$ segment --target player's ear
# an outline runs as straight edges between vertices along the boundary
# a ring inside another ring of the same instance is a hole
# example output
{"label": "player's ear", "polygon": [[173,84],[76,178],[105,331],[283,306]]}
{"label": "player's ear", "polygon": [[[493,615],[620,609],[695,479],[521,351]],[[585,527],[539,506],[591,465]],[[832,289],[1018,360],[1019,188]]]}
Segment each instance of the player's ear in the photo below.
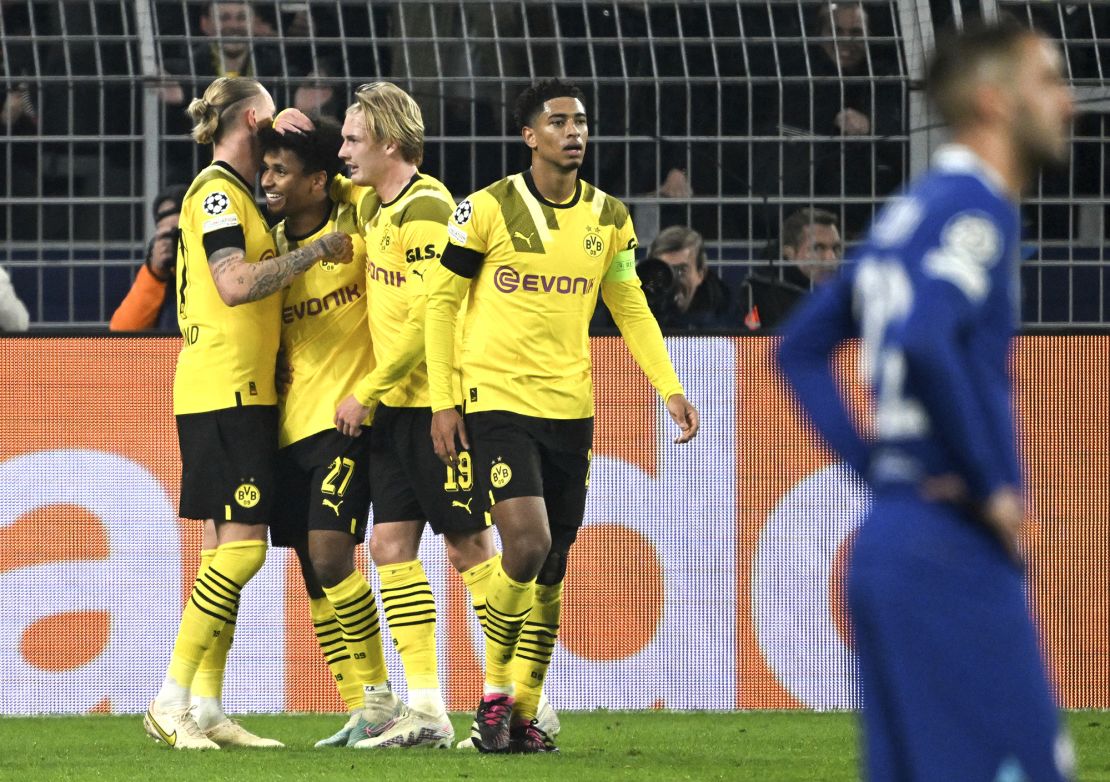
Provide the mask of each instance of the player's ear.
{"label": "player's ear", "polygon": [[796,254],[795,252],[795,248],[789,245],[782,245],[782,253],[783,259],[790,261],[794,260]]}
{"label": "player's ear", "polygon": [[1014,91],[1003,85],[989,82],[984,82],[974,87],[974,105],[982,120],[991,123],[1008,123],[1013,114],[1016,96]]}
{"label": "player's ear", "polygon": [[538,145],[536,138],[535,132],[531,127],[525,126],[521,129],[521,134],[525,144],[531,149],[535,149]]}

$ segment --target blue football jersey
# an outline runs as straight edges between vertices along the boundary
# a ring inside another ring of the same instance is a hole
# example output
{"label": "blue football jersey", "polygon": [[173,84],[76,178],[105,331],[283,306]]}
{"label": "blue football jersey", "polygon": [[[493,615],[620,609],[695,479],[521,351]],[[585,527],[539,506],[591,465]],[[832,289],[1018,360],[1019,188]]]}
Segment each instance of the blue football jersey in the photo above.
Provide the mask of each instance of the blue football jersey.
{"label": "blue football jersey", "polygon": [[[927,476],[953,473],[962,476],[977,497],[984,497],[1003,485],[1018,485],[1020,479],[1009,367],[1009,344],[1018,319],[1019,214],[1017,204],[1006,195],[998,178],[968,148],[952,145],[937,150],[933,167],[885,206],[836,279],[816,291],[786,327],[778,359],[808,415],[832,447],[873,485],[918,483]],[[876,432],[866,440],[856,431],[835,387],[828,360],[837,343],[852,337],[860,337],[860,368],[874,395]]]}

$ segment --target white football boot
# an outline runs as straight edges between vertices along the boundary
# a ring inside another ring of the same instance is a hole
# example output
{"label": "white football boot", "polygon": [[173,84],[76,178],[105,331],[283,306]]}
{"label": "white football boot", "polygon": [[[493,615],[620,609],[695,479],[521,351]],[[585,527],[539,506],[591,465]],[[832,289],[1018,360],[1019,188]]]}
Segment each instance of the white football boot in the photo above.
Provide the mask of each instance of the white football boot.
{"label": "white football boot", "polygon": [[174,749],[219,750],[220,746],[206,736],[196,723],[188,707],[177,710],[161,709],[156,703],[152,703],[144,716],[143,723],[145,731],[151,738]]}
{"label": "white football boot", "polygon": [[353,745],[356,749],[372,749],[429,747],[439,749],[450,748],[454,738],[454,729],[445,712],[435,717],[406,707],[404,714],[393,720],[391,724],[376,736],[362,739]]}

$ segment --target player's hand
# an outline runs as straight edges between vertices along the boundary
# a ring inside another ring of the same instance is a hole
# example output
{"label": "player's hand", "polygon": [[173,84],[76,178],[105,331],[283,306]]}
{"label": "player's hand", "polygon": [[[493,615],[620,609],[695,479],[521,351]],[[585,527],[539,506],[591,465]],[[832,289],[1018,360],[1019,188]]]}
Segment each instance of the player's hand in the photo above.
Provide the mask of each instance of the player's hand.
{"label": "player's hand", "polygon": [[300,133],[307,133],[314,130],[314,124],[308,116],[298,109],[294,108],[287,108],[278,113],[274,118],[272,124],[273,129],[281,135],[287,132]]}
{"label": "player's hand", "polygon": [[922,483],[920,490],[921,495],[926,501],[958,505],[966,505],[970,500],[970,495],[965,481],[959,475],[951,473],[927,477]]}
{"label": "player's hand", "polygon": [[1025,520],[1025,507],[1020,493],[1014,486],[1003,486],[990,495],[982,506],[982,518],[999,538],[1014,561],[1020,563],[1023,559],[1018,543],[1021,530]]}
{"label": "player's hand", "polygon": [[287,392],[293,381],[293,369],[283,349],[278,351],[275,368],[275,383],[276,389],[279,395],[284,396]]}
{"label": "player's hand", "polygon": [[356,399],[354,395],[350,395],[341,401],[336,410],[334,422],[338,431],[343,434],[352,437],[358,437],[362,431],[362,423],[372,413],[372,408],[364,405]]}
{"label": "player's hand", "polygon": [[667,408],[670,415],[680,429],[680,434],[673,440],[677,444],[688,442],[696,436],[700,425],[700,419],[697,409],[681,394],[674,394],[667,401]]}
{"label": "player's hand", "polygon": [[331,232],[317,240],[318,249],[321,254],[321,260],[341,264],[349,264],[353,259],[353,252],[354,248],[352,239],[348,234],[339,232]]}
{"label": "player's hand", "polygon": [[[460,450],[469,450],[470,446],[463,419],[460,413],[452,408],[433,413],[431,428],[431,435],[436,455],[447,465],[451,466],[457,463]],[[461,449],[456,446],[461,443]]]}

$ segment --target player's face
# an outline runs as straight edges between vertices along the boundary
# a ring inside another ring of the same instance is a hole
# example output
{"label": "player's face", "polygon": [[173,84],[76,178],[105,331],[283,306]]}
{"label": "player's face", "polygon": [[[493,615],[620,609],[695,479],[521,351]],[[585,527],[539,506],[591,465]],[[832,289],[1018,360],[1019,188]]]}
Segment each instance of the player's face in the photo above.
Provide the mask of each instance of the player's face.
{"label": "player's face", "polygon": [[681,312],[687,312],[698,287],[704,282],[705,269],[698,269],[695,247],[687,247],[674,251],[659,253],[657,257],[665,262],[670,266],[675,282],[675,302],[677,309]]}
{"label": "player's face", "polygon": [[297,214],[315,204],[318,199],[314,183],[315,177],[305,173],[302,161],[290,150],[278,150],[264,153],[261,174],[261,185],[266,197],[266,207],[270,215],[279,218]]}
{"label": "player's face", "polygon": [[820,283],[832,276],[836,269],[842,256],[843,249],[840,235],[836,226],[820,224],[811,224],[804,227],[802,240],[797,248],[787,246],[783,248],[785,257],[797,264],[800,270],[813,282]]}
{"label": "player's face", "polygon": [[1029,166],[1035,169],[1047,164],[1067,162],[1069,153],[1072,121],[1075,113],[1073,94],[1064,77],[1063,64],[1059,51],[1046,39],[1032,36],[1023,43],[1023,53],[1015,75],[1018,106],[1013,127],[1019,150]]}
{"label": "player's face", "polygon": [[376,143],[369,135],[361,110],[346,115],[342,130],[343,142],[338,155],[348,166],[350,178],[355,185],[373,185],[388,159],[384,145]]}
{"label": "player's face", "polygon": [[580,100],[570,97],[552,98],[544,103],[543,110],[532,123],[532,127],[523,129],[525,142],[539,158],[564,170],[575,170],[581,167],[584,158],[588,136],[588,126],[585,108]]}

